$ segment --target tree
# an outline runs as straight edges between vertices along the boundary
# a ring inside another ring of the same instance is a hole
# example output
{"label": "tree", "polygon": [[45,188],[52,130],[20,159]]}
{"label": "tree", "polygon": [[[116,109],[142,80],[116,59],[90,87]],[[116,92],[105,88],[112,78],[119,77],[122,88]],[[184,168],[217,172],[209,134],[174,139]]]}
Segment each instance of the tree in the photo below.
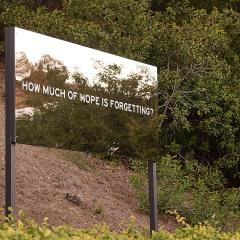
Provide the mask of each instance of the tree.
{"label": "tree", "polygon": [[[161,69],[159,78],[160,100],[159,105],[161,110],[160,133],[161,146],[160,147],[162,154],[171,152],[178,155],[182,161],[187,154],[210,166],[219,165],[225,173],[239,166],[239,121],[239,98],[237,92],[239,88],[239,81],[238,74],[233,69],[239,65],[238,55],[232,51],[228,34],[225,30],[225,25],[222,20],[223,15],[216,10],[209,14],[204,10],[198,11],[193,11],[188,21],[184,21],[180,24],[176,24],[174,21],[170,22],[159,21],[159,29],[152,52],[152,57],[151,61],[157,63],[158,68]],[[235,175],[230,182],[234,183],[239,176]]]}

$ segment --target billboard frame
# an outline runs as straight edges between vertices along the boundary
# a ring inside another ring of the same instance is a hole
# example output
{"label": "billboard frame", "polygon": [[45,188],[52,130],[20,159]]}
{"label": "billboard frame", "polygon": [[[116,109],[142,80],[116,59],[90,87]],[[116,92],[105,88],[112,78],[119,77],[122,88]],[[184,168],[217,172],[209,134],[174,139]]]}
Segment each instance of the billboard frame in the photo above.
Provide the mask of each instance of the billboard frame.
{"label": "billboard frame", "polygon": [[[16,97],[15,82],[16,81],[15,76],[15,27],[9,27],[5,29],[5,66],[6,70],[5,77],[5,94],[6,98],[5,107],[5,215],[8,216],[13,212],[14,214],[16,207],[16,130],[15,101]],[[158,221],[157,198],[157,188],[156,165],[156,161],[152,160],[148,160],[148,174],[149,190],[150,220],[150,234],[151,236],[153,231],[158,231]]]}

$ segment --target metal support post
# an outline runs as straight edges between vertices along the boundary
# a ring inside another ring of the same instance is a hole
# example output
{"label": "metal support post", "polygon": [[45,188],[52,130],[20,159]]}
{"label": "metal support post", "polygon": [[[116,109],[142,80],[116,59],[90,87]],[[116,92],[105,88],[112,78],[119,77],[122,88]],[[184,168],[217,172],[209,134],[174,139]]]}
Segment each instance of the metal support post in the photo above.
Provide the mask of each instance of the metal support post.
{"label": "metal support post", "polygon": [[158,219],[157,200],[157,187],[156,168],[156,162],[154,161],[148,161],[148,169],[149,187],[149,194],[150,212],[150,235],[152,235],[152,231],[158,231]]}
{"label": "metal support post", "polygon": [[6,68],[5,87],[5,94],[6,98],[5,107],[5,130],[6,128],[5,137],[5,213],[7,217],[10,212],[9,208],[15,209],[16,174],[15,157],[16,130],[15,123],[15,37],[14,28],[5,28],[5,64]]}

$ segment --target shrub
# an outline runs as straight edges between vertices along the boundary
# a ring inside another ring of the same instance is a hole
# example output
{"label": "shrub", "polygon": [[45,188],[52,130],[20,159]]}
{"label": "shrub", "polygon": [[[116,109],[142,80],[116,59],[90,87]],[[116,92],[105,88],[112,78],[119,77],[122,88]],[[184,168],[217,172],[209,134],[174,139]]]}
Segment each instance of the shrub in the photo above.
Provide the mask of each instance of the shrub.
{"label": "shrub", "polygon": [[[131,240],[135,239],[144,240],[150,239],[147,237],[140,233],[134,226],[134,224],[130,224],[128,229],[120,233],[111,232],[108,226],[97,226],[93,228],[89,229],[75,229],[69,226],[65,226],[53,227],[49,225],[46,219],[44,220],[42,224],[37,224],[33,221],[28,219],[21,213],[18,220],[12,216],[4,223],[0,224],[0,239],[10,240],[11,239],[15,239],[28,240],[32,239],[65,240],[69,239],[82,240],[92,240],[97,239],[101,240],[106,239],[127,240],[127,239]],[[225,240],[236,239],[236,240],[240,238],[240,232],[230,233],[223,233],[216,229],[210,226],[201,224],[193,227],[186,225],[182,228],[175,231],[175,233],[171,233],[161,230],[157,233],[153,233],[152,239],[155,240],[214,240]]]}
{"label": "shrub", "polygon": [[[185,217],[187,222],[193,225],[206,220],[212,225],[222,227],[226,229],[236,229],[239,225],[240,209],[240,190],[236,188],[230,188],[228,189],[224,187],[225,180],[220,171],[212,169],[209,169],[193,160],[186,160],[184,164],[169,156],[164,156],[157,163],[157,173],[158,181],[157,185],[158,195],[158,208],[160,212],[172,211],[175,210],[184,217]],[[148,186],[146,174],[147,170],[146,165],[145,167],[138,162],[137,163],[133,162],[132,164],[136,174],[132,175],[131,181],[135,189],[136,195],[138,196],[140,209],[144,212],[149,212],[148,193]]]}

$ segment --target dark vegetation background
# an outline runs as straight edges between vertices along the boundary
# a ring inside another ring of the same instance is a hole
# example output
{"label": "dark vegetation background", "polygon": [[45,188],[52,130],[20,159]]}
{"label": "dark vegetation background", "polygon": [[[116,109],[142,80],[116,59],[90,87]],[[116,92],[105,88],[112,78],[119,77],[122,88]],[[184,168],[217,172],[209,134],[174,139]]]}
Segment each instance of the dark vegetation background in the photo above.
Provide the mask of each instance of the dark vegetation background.
{"label": "dark vegetation background", "polygon": [[[233,229],[239,226],[240,222],[240,99],[239,95],[240,85],[239,69],[240,65],[240,4],[237,0],[221,1],[165,1],[127,0],[117,1],[113,0],[91,1],[84,0],[34,1],[0,1],[1,51],[4,52],[3,26],[17,26],[129,58],[155,65],[159,71],[159,146],[160,156],[158,162],[158,201],[160,212],[176,210],[192,224],[206,220],[225,229]],[[147,212],[146,177],[146,166],[145,162],[131,160],[130,166],[136,173],[132,180],[141,203],[142,210]]]}

